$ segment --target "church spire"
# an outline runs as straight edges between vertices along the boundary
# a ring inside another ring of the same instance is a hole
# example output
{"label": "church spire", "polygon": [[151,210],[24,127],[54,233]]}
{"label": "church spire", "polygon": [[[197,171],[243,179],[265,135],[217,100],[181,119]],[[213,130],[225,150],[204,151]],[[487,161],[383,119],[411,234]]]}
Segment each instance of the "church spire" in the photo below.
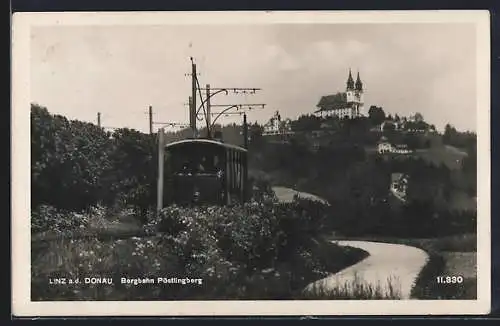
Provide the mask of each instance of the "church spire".
{"label": "church spire", "polygon": [[358,70],[356,83],[355,85],[355,89],[359,91],[362,91],[363,87],[363,82],[362,84],[360,77],[359,72]]}
{"label": "church spire", "polygon": [[347,90],[351,90],[354,89],[354,81],[352,75],[351,69],[349,67],[349,74],[347,82]]}

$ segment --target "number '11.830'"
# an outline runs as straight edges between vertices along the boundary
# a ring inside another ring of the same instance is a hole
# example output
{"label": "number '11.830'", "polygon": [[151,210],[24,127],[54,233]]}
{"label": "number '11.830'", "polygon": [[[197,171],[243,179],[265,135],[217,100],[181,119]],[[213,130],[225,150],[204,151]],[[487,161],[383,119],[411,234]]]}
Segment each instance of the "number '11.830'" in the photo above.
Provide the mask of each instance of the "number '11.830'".
{"label": "number '11.830'", "polygon": [[463,277],[461,276],[437,276],[436,278],[436,282],[439,284],[458,284],[463,283]]}

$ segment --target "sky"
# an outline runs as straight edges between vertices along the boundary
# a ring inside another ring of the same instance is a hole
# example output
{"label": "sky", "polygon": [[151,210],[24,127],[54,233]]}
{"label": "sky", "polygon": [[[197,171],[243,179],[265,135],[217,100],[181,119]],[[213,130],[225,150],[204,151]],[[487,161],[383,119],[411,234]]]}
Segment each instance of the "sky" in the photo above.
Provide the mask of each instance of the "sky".
{"label": "sky", "polygon": [[[97,113],[101,112],[101,124],[106,127],[127,127],[145,131],[149,130],[148,107],[153,106],[154,122],[188,122],[188,98],[191,94],[190,57],[195,59],[202,88],[209,83],[211,88],[236,87],[261,88],[255,95],[243,94],[218,95],[212,98],[212,104],[234,104],[265,103],[265,108],[248,112],[248,121],[265,123],[277,109],[283,117],[293,118],[314,112],[321,96],[345,91],[348,72],[351,67],[355,78],[358,71],[365,87],[365,115],[371,105],[381,106],[388,113],[406,116],[419,112],[441,131],[448,122],[458,129],[476,131],[476,25],[464,23],[395,23],[390,24],[308,24],[224,25],[80,26],[40,26],[31,28],[31,101],[47,107],[49,112],[84,121],[97,122]],[[222,116],[218,122],[226,123],[241,122],[241,116]]]}

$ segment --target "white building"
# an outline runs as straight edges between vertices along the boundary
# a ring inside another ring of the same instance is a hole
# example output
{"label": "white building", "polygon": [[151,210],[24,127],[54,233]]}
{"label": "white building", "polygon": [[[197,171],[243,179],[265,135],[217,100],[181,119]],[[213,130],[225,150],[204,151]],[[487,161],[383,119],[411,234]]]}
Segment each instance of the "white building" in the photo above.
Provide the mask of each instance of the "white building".
{"label": "white building", "polygon": [[392,149],[392,144],[388,142],[384,141],[385,142],[379,142],[378,145],[378,153],[381,154],[388,153],[392,153],[393,147]]}
{"label": "white building", "polygon": [[396,121],[387,120],[380,124],[379,131],[383,131],[382,132],[387,128],[391,128],[396,131],[404,130],[406,126],[406,124],[404,120]]}
{"label": "white building", "polygon": [[280,115],[278,111],[276,111],[274,116],[263,126],[263,136],[274,135],[290,134],[292,133],[291,128],[291,123],[290,119],[282,120]]}
{"label": "white building", "polygon": [[408,154],[412,153],[412,149],[411,151],[406,144],[392,144],[392,143],[388,141],[386,137],[382,137],[380,141],[378,142],[377,146],[377,150],[379,154],[391,153],[398,154]]}
{"label": "white building", "polygon": [[341,119],[350,119],[361,116],[364,108],[364,94],[363,85],[358,72],[356,81],[355,83],[350,69],[349,71],[346,90],[344,93],[339,93],[322,97],[317,105],[318,109],[315,113],[315,115],[323,118],[332,117],[337,117]]}

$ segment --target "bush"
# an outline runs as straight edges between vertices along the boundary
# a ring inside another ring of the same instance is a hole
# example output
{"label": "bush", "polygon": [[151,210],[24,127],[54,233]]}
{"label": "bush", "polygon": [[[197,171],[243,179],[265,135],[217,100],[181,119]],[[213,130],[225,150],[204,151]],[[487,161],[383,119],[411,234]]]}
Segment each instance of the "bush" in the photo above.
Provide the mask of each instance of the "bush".
{"label": "bush", "polygon": [[175,236],[179,234],[193,234],[198,237],[210,236],[218,239],[217,244],[218,248],[226,259],[239,263],[251,270],[269,263],[275,255],[274,255],[280,235],[277,220],[273,212],[273,203],[262,204],[254,203],[227,207],[203,207],[181,208],[175,205],[163,209],[159,216],[159,231]]}
{"label": "bush", "polygon": [[[32,278],[33,300],[87,299],[128,300],[147,299],[151,300],[276,299],[291,299],[308,283],[355,262],[362,253],[344,249],[333,244],[325,245],[316,241],[323,226],[324,212],[320,203],[298,200],[284,206],[268,200],[261,203],[253,202],[240,205],[220,207],[211,206],[195,207],[166,207],[157,215],[151,215],[145,228],[154,229],[150,237],[103,241],[96,237],[81,240],[66,238],[50,241],[37,241],[32,243]],[[153,277],[162,276],[202,278],[203,286],[161,285],[129,286],[118,284],[111,287],[94,286],[47,287],[47,279],[53,277],[84,277],[90,275],[100,275],[113,278],[116,284],[121,277]],[[46,212],[61,219],[59,212],[48,207],[45,211],[41,209],[38,217]],[[109,213],[95,209],[93,214],[105,214],[101,217],[106,219]],[[92,221],[94,215],[90,214],[87,220]]]}
{"label": "bush", "polygon": [[68,232],[85,228],[89,226],[89,219],[88,215],[59,209],[46,205],[41,205],[32,210],[31,215],[31,230],[32,234],[50,231],[55,232],[61,235]]}

